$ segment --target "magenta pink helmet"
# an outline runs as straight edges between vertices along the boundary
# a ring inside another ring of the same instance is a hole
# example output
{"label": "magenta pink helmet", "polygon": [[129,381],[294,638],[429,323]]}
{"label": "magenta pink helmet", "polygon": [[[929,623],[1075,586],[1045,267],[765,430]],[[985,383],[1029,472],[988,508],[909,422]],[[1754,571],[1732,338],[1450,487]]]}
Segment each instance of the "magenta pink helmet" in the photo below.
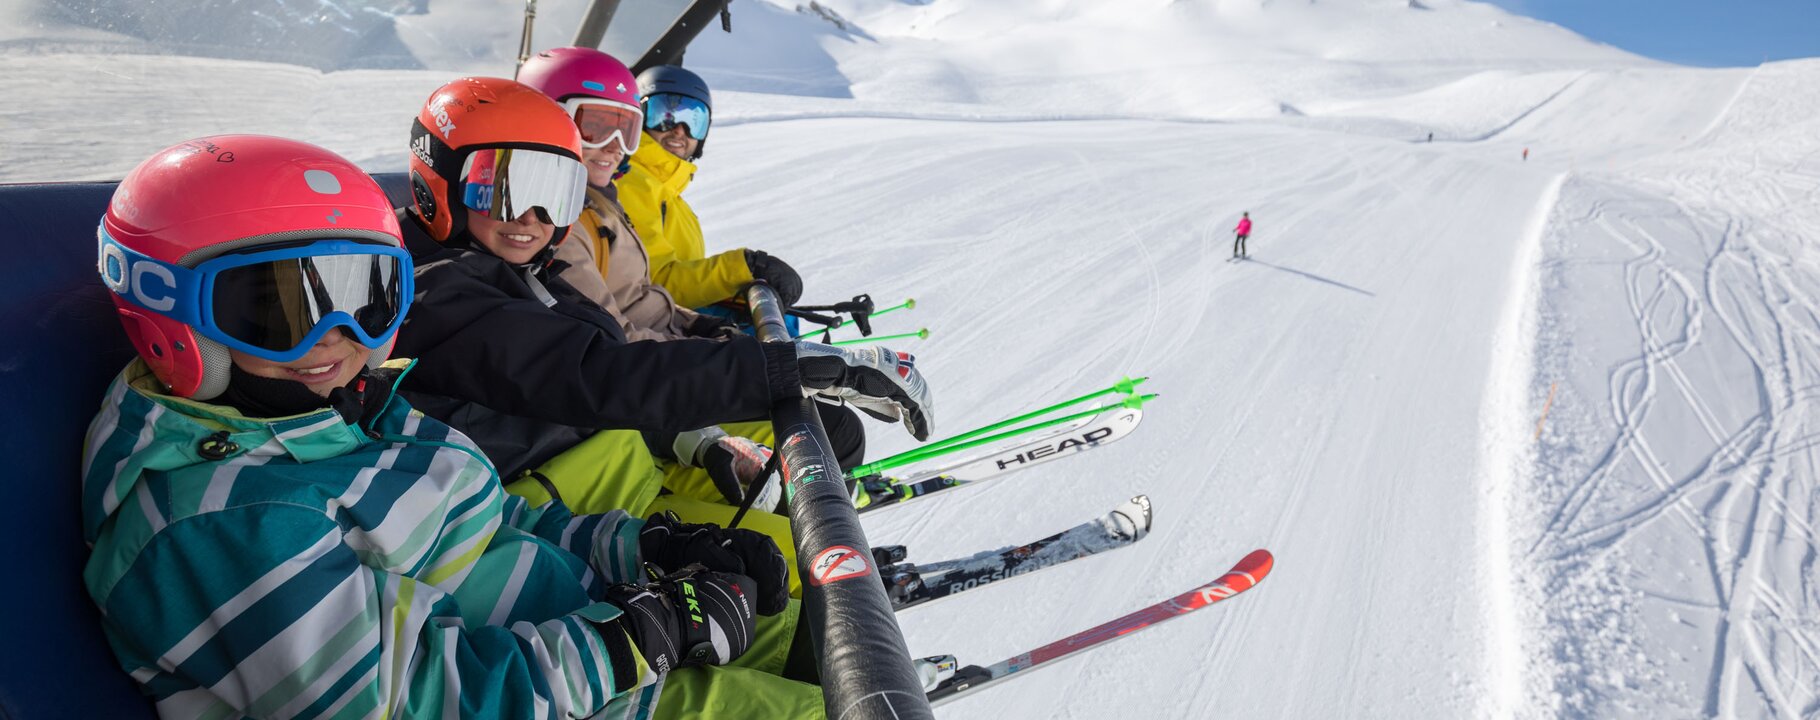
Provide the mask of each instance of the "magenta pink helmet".
{"label": "magenta pink helmet", "polygon": [[577,95],[617,101],[635,107],[640,103],[635,77],[625,65],[607,53],[594,49],[579,47],[565,47],[546,50],[529,59],[520,70],[516,79],[541,91],[559,102]]}
{"label": "magenta pink helmet", "polygon": [[643,124],[643,117],[636,78],[624,64],[610,55],[595,49],[580,47],[566,47],[546,50],[529,59],[519,71],[516,80],[538,90],[564,106],[582,134],[584,147],[597,148],[616,140],[627,154],[636,151]]}

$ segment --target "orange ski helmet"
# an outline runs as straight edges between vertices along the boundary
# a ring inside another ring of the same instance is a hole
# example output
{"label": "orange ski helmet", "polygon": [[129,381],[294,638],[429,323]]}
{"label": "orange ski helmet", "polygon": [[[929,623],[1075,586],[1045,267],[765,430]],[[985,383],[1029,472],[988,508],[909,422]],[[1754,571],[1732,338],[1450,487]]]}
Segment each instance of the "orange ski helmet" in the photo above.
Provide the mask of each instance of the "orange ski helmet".
{"label": "orange ski helmet", "polygon": [[509,221],[532,209],[557,228],[549,247],[554,247],[566,237],[568,226],[578,218],[585,200],[586,171],[579,158],[583,146],[576,126],[562,106],[532,87],[504,78],[467,77],[452,81],[433,92],[412,124],[410,146],[411,212],[434,239],[446,243],[466,230],[466,207]]}

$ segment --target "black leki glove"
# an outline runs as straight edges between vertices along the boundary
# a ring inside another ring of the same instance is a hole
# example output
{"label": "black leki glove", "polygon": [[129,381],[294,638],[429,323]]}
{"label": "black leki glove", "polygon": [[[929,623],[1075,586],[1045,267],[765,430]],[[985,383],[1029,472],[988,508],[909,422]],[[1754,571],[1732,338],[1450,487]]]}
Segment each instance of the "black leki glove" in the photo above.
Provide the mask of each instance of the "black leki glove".
{"label": "black leki glove", "polygon": [[900,420],[918,441],[927,440],[932,433],[934,409],[932,393],[914,363],[914,356],[880,347],[849,348],[799,341],[797,345],[799,374],[804,388],[815,394],[841,399],[875,418],[888,421]]}
{"label": "black leki glove", "polygon": [[783,261],[764,252],[747,249],[746,260],[750,272],[754,279],[764,281],[776,291],[785,307],[793,306],[801,297],[803,290],[802,280],[796,271]]}
{"label": "black leki glove", "polygon": [[649,518],[640,534],[639,544],[643,561],[665,571],[672,571],[695,563],[715,571],[738,573],[753,580],[756,591],[752,595],[759,614],[769,616],[785,611],[789,600],[788,565],[772,538],[761,533],[738,528],[728,529],[714,525],[684,523],[671,514],[656,514]]}
{"label": "black leki glove", "polygon": [[[654,671],[663,674],[679,668],[707,665],[724,665],[744,654],[753,641],[755,617],[748,597],[752,594],[753,580],[740,574],[710,571],[693,564],[645,585],[620,584],[607,587],[604,600],[621,608],[625,614],[616,620]],[[616,630],[608,624],[596,626],[605,638]]]}

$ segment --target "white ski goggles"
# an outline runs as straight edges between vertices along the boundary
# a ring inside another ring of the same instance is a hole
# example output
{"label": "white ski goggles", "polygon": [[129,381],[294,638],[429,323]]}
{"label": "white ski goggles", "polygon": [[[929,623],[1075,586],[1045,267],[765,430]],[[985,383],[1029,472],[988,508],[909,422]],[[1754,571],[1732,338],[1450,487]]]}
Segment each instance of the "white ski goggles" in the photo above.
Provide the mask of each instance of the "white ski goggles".
{"label": "white ski goggles", "polygon": [[582,138],[583,146],[590,149],[604,147],[611,143],[617,142],[619,148],[628,155],[637,151],[644,115],[640,108],[616,101],[601,98],[575,97],[562,103],[574,121]]}

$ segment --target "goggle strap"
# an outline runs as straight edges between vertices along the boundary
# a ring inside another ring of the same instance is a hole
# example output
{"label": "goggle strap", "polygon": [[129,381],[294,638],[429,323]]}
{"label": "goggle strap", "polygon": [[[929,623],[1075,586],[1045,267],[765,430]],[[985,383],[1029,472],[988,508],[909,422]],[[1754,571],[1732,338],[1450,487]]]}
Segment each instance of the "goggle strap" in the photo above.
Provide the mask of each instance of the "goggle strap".
{"label": "goggle strap", "polygon": [[201,324],[200,291],[202,279],[195,270],[147,256],[117,241],[103,230],[99,272],[104,282],[113,293],[145,309],[168,316],[186,325],[196,326]]}

